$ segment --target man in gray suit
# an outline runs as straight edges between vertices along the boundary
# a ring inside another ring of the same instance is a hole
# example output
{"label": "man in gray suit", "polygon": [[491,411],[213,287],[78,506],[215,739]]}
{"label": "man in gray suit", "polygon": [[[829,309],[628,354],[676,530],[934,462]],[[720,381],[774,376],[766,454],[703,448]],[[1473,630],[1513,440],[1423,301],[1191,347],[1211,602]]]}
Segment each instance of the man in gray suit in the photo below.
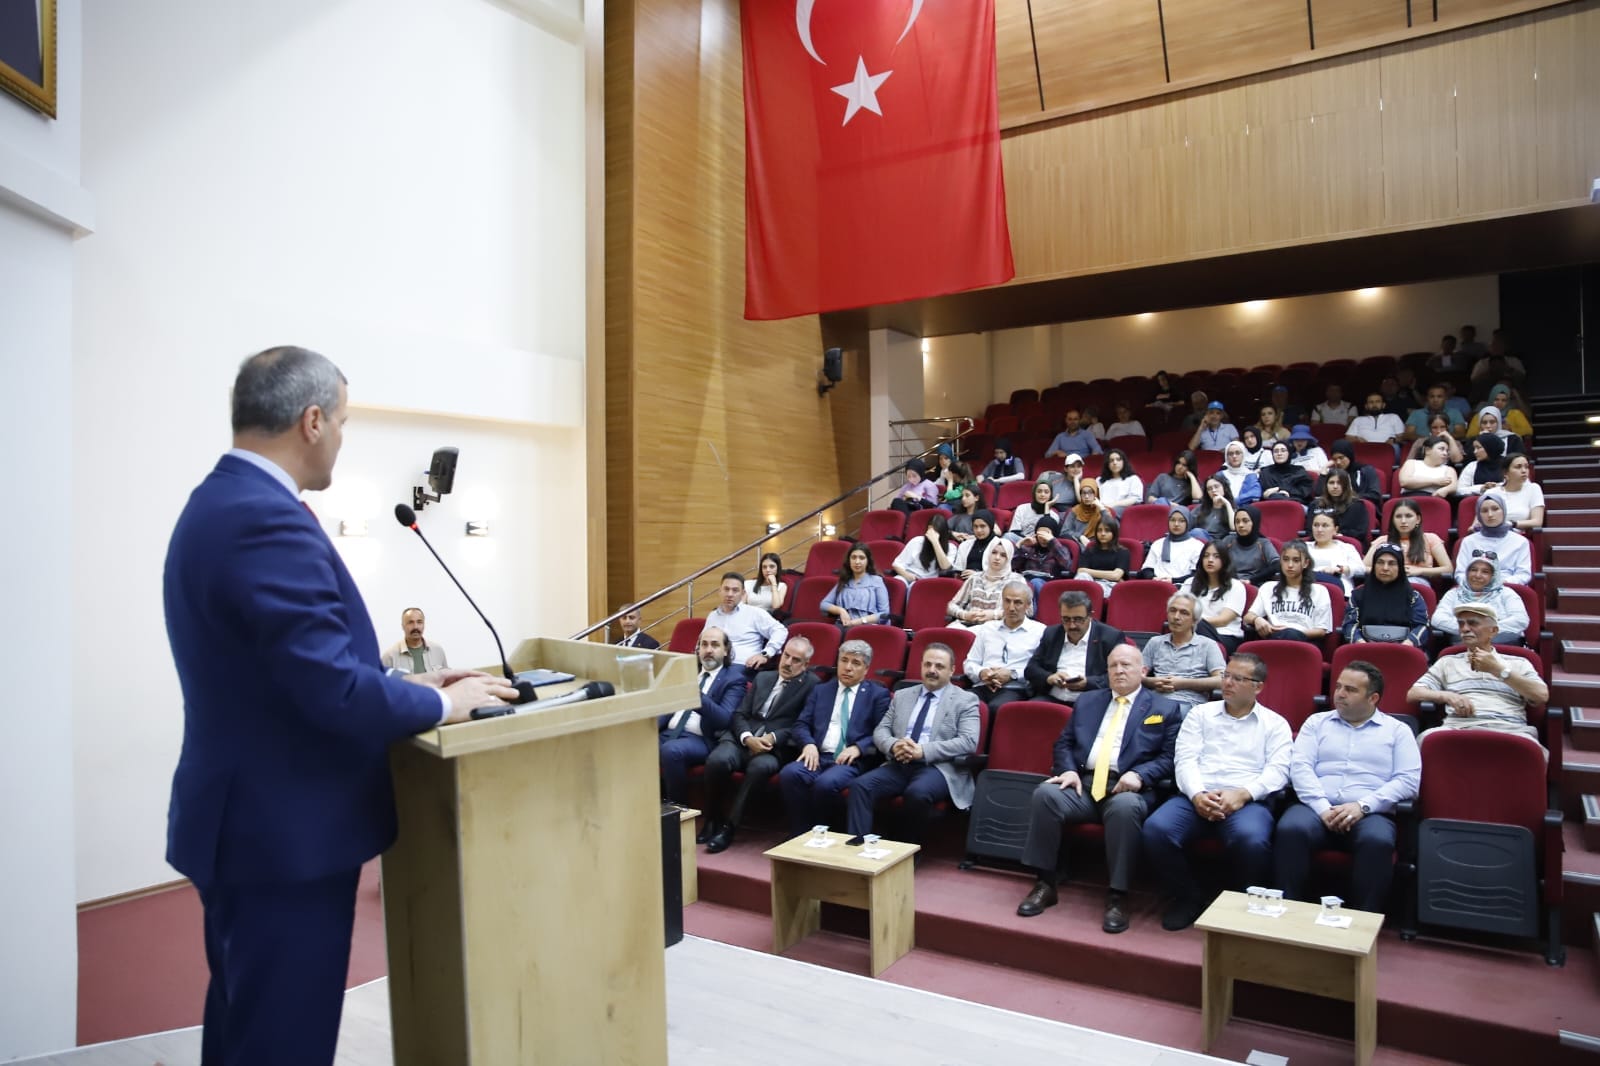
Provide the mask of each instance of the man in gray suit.
{"label": "man in gray suit", "polygon": [[953,765],[953,760],[977,750],[980,730],[980,705],[976,695],[950,685],[954,664],[953,652],[946,644],[932,643],[925,649],[921,665],[923,686],[895,692],[890,707],[873,733],[874,744],[887,759],[884,764],[858,778],[850,788],[847,812],[847,828],[855,845],[872,829],[874,807],[882,800],[902,794],[909,823],[908,839],[917,843],[937,804],[948,800],[961,809],[969,808],[975,789],[970,773]]}

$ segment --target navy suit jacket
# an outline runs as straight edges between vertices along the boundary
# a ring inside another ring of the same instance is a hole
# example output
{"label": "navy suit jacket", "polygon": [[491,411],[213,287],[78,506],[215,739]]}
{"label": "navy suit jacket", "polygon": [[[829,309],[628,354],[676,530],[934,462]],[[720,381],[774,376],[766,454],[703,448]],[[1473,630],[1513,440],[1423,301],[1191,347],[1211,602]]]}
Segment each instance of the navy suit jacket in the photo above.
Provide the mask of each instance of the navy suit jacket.
{"label": "navy suit jacket", "polygon": [[[1123,740],[1116,763],[1119,774],[1131,771],[1139,775],[1145,791],[1174,776],[1175,744],[1183,715],[1182,707],[1176,701],[1141,688],[1134,696],[1124,727]],[[1076,701],[1071,718],[1057,740],[1053,750],[1052,776],[1071,770],[1078,771],[1087,789],[1091,774],[1087,766],[1092,747],[1115,694],[1108,688],[1083,692]]]}
{"label": "navy suit jacket", "polygon": [[167,860],[199,886],[305,881],[354,869],[392,844],[397,831],[387,751],[392,742],[437,724],[441,710],[438,692],[385,675],[375,631],[355,583],[312,513],[269,474],[237,457],[224,456],[188,500],[171,537],[163,575],[166,624],[184,699],[184,736],[170,800]]}
{"label": "navy suit jacket", "polygon": [[[707,692],[702,693],[698,710],[701,715],[701,734],[708,744],[712,743],[717,734],[728,728],[732,716],[749,684],[749,673],[743,665],[734,663],[724,666],[718,674]],[[662,715],[658,717],[659,729],[664,731],[674,715]]]}
{"label": "navy suit jacket", "polygon": [[[874,681],[863,681],[857,688],[852,701],[846,744],[855,746],[866,756],[875,756],[872,734],[890,705],[890,692]],[[791,732],[791,739],[800,749],[811,743],[819,748],[827,735],[839,689],[839,683],[836,678],[812,688],[805,707]],[[827,756],[832,757],[833,752],[823,752]]]}

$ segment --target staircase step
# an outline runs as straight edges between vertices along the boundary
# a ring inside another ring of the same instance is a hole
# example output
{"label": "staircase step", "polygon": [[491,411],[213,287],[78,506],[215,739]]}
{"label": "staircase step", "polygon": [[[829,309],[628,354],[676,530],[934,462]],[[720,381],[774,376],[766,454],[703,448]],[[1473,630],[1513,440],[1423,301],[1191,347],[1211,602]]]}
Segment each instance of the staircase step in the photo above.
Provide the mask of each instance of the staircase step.
{"label": "staircase step", "polygon": [[[1551,567],[1546,567],[1547,573],[1557,567],[1590,568],[1600,568],[1600,545],[1553,545],[1549,545]],[[1559,585],[1552,578],[1550,583]]]}
{"label": "staircase step", "polygon": [[1557,639],[1570,640],[1600,641],[1600,618],[1592,615],[1563,611],[1546,613],[1546,625]]}
{"label": "staircase step", "polygon": [[[1600,510],[1591,509],[1547,508],[1545,520],[1545,528],[1593,528],[1600,527]],[[1600,460],[1599,454],[1596,459]]]}
{"label": "staircase step", "polygon": [[1545,526],[1541,536],[1545,544],[1553,548],[1557,546],[1600,546],[1600,527],[1578,528],[1568,528]]}
{"label": "staircase step", "polygon": [[1574,749],[1600,753],[1600,710],[1578,706],[1568,708],[1569,735],[1567,740]]}
{"label": "staircase step", "polygon": [[1600,589],[1600,568],[1579,566],[1546,566],[1543,571],[1549,586],[1558,590],[1570,588],[1575,589]]}
{"label": "staircase step", "polygon": [[1585,847],[1591,852],[1600,854],[1600,797],[1593,794],[1585,794],[1581,800],[1583,817],[1582,836]]}
{"label": "staircase step", "polygon": [[1569,588],[1557,588],[1555,605],[1562,611],[1583,614],[1600,615],[1600,589],[1567,587]]}
{"label": "staircase step", "polygon": [[[1600,674],[1600,641],[1576,640],[1565,640],[1560,642],[1561,646],[1559,660],[1560,667],[1570,672],[1584,674]],[[1598,702],[1595,707],[1600,707]]]}
{"label": "staircase step", "polygon": [[1591,673],[1575,670],[1563,664],[1552,668],[1550,680],[1550,704],[1559,707],[1586,706],[1600,708],[1600,674]]}
{"label": "staircase step", "polygon": [[[1600,796],[1600,753],[1564,748],[1560,785],[1561,808],[1566,819],[1581,823],[1584,818],[1583,800],[1585,796]],[[1600,864],[1600,851],[1595,851],[1595,861]]]}

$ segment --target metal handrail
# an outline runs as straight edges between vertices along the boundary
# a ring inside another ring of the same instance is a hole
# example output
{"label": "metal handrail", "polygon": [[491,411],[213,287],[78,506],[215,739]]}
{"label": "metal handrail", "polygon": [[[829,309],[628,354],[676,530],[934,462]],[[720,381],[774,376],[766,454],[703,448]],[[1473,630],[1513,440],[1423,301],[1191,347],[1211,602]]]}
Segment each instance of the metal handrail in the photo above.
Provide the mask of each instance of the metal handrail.
{"label": "metal handrail", "polygon": [[[628,605],[572,635],[569,639],[582,640],[604,629],[605,639],[609,643],[611,625],[629,611],[649,605],[681,589],[688,589],[688,601],[684,610],[693,611],[693,582],[725,566],[742,555],[757,551],[764,545],[805,524],[816,521],[822,513],[860,494],[868,493],[869,507],[850,512],[845,517],[850,519],[870,508],[870,489],[883,480],[900,475],[905,465],[903,460],[888,470],[873,476],[865,482],[814,508],[798,518],[734,550],[691,574]],[[971,431],[973,423],[970,418],[962,418],[967,424],[952,439],[958,439]],[[650,628],[678,615],[675,610],[653,621]],[[919,453],[917,457],[925,458],[933,454],[936,444]],[[792,547],[817,539],[820,534],[813,534]]]}

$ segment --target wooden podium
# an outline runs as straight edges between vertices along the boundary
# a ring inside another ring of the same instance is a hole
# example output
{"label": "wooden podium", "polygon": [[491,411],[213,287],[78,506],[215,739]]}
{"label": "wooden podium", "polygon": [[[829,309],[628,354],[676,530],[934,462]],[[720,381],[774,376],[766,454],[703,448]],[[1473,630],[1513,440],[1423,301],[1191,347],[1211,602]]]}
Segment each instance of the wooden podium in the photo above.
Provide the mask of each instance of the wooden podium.
{"label": "wooden podium", "polygon": [[434,729],[395,746],[391,755],[400,827],[398,843],[382,857],[394,1063],[399,1066],[619,1063],[662,1066],[667,1062],[657,716],[697,704],[693,657],[654,651],[654,679],[648,690],[622,693],[616,657],[640,652],[602,644],[540,638],[521,642],[510,659],[516,671],[541,667],[573,673],[579,682],[540,689],[541,700],[566,693],[585,680],[609,681],[618,695],[543,710],[531,703],[515,715]]}

